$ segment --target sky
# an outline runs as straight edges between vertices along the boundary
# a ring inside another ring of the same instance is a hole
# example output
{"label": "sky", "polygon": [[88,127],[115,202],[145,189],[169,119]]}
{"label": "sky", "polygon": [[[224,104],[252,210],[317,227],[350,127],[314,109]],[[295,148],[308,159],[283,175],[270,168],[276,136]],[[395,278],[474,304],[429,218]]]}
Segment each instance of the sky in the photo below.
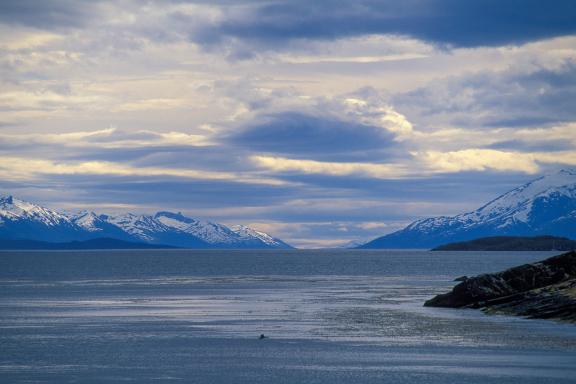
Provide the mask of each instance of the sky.
{"label": "sky", "polygon": [[162,210],[180,211],[194,217],[229,224],[244,224],[268,232],[298,247],[334,247],[356,240],[368,240],[399,229],[416,219],[471,211],[506,191],[546,173],[576,166],[576,2],[572,0],[359,0],[351,1],[251,0],[191,1],[179,0],[0,0],[0,191],[56,209],[146,213]]}

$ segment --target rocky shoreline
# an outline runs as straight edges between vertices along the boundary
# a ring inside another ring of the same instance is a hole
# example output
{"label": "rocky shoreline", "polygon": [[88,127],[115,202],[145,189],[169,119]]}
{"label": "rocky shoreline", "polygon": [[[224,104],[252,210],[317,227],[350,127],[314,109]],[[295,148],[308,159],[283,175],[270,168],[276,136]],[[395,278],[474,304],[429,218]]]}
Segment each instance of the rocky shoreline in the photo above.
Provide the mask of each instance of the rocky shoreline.
{"label": "rocky shoreline", "polygon": [[572,251],[535,263],[518,266],[502,272],[481,275],[465,279],[453,288],[451,292],[439,295],[425,302],[424,306],[458,308],[478,308],[487,313],[509,314],[531,318],[550,319],[568,322],[576,323],[576,252]]}

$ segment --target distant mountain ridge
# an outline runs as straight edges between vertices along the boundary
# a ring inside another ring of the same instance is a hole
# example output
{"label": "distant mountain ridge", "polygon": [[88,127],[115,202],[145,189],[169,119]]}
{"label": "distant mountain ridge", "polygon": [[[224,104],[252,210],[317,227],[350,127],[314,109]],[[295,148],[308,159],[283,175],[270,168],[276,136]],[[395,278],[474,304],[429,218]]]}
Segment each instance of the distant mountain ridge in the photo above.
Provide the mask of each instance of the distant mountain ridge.
{"label": "distant mountain ridge", "polygon": [[483,237],[496,236],[529,236],[548,235],[572,238],[576,238],[576,170],[562,170],[561,171],[541,177],[508,192],[491,201],[477,210],[450,217],[443,216],[415,221],[402,230],[375,239],[359,247],[366,249],[389,248],[432,248],[443,244],[470,240]]}
{"label": "distant mountain ridge", "polygon": [[151,244],[139,242],[131,242],[109,238],[97,238],[88,240],[64,242],[52,242],[33,240],[14,240],[0,239],[0,250],[86,250],[109,249],[172,249],[176,247],[157,244]]}
{"label": "distant mountain ridge", "polygon": [[163,245],[185,248],[239,248],[243,249],[254,248],[258,249],[293,248],[279,239],[245,226],[237,226],[230,228],[222,224],[196,220],[177,213],[162,211],[152,215],[141,215],[128,213],[115,216],[98,214],[90,211],[83,211],[72,214],[65,214],[9,196],[0,197],[0,238],[11,240],[26,240],[45,241],[54,243],[59,242],[82,241],[100,238],[107,238],[140,243]]}

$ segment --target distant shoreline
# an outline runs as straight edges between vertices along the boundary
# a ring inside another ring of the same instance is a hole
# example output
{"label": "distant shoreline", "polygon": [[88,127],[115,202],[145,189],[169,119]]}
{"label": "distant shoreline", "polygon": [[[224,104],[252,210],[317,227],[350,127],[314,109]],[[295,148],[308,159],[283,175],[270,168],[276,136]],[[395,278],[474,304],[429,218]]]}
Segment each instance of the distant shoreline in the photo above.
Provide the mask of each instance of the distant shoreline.
{"label": "distant shoreline", "polygon": [[40,251],[59,250],[110,250],[114,249],[119,250],[126,250],[131,249],[135,250],[150,249],[179,249],[176,247],[160,244],[152,244],[131,242],[110,238],[98,238],[90,240],[52,243],[52,242],[41,241],[22,239],[0,239],[0,251],[31,251],[36,250]]}
{"label": "distant shoreline", "polygon": [[431,249],[431,251],[570,251],[576,249],[576,241],[564,237],[546,236],[493,236],[491,237],[484,237],[468,241],[448,243]]}

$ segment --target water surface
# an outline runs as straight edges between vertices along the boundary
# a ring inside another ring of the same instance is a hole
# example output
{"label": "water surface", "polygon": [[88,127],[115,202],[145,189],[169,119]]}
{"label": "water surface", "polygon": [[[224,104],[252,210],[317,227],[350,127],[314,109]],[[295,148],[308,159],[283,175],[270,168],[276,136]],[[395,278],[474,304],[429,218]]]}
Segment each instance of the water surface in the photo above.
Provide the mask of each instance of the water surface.
{"label": "water surface", "polygon": [[[125,382],[270,383],[562,383],[576,382],[576,327],[547,321],[484,315],[480,311],[424,308],[423,301],[454,286],[453,277],[495,271],[552,256],[548,253],[382,251],[230,251],[141,250],[135,251],[0,252],[0,383]],[[262,333],[269,338],[257,340]]]}

